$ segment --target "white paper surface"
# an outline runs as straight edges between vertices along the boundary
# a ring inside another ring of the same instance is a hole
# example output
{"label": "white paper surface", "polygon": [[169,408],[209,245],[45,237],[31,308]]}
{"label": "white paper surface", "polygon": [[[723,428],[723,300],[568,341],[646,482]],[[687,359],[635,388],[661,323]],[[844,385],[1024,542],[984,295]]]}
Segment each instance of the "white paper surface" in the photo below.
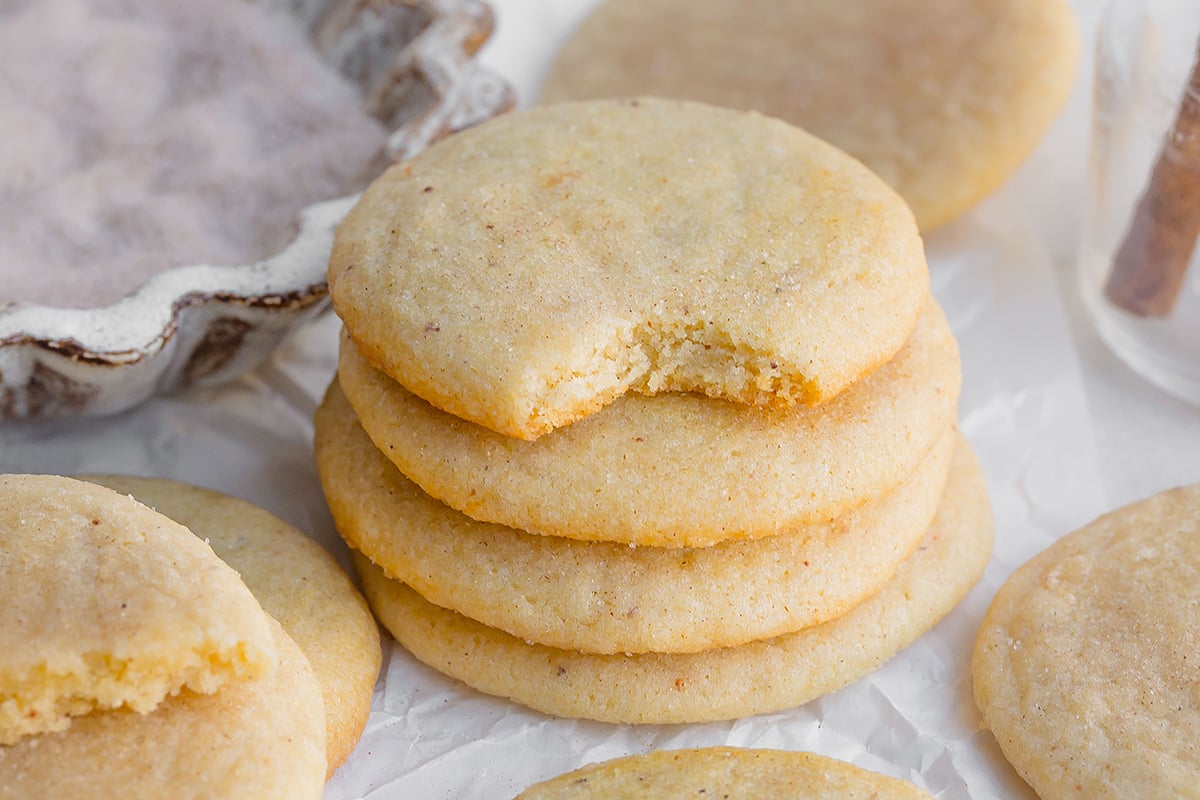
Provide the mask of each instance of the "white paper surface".
{"label": "white paper surface", "polygon": [[[510,797],[531,783],[593,761],[653,749],[716,744],[793,748],[819,752],[913,781],[942,798],[1017,798],[1034,796],[1001,757],[992,737],[981,728],[970,693],[969,656],[978,622],[996,589],[1014,568],[1058,537],[1107,509],[1103,478],[1108,462],[1097,461],[1095,429],[1083,389],[1109,377],[1080,370],[1046,242],[1056,223],[1045,215],[1027,217],[1037,182],[1017,179],[974,213],[928,240],[933,286],[960,341],[965,385],[960,407],[961,427],[975,445],[987,474],[997,525],[995,554],[981,583],[945,621],[874,674],[840,691],[791,711],[726,723],[634,727],[555,719],[473,691],[421,665],[389,642],[369,724],[360,745],[327,787],[326,800]],[[346,561],[319,490],[311,458],[311,412],[335,368],[337,320],[328,315],[290,337],[266,366],[228,386],[157,399],[119,417],[0,427],[0,472],[126,472],[174,477],[248,498],[311,533]],[[516,81],[522,97],[529,100],[559,37],[594,0],[500,0],[498,37],[484,58]],[[1051,139],[1057,158],[1082,159],[1083,142]],[[1162,406],[1186,420],[1169,402],[1154,394],[1140,398],[1142,414],[1154,416]],[[1118,460],[1153,458],[1128,441]],[[1063,205],[1059,225],[1072,226],[1075,208]],[[1170,485],[1174,474],[1159,472],[1154,480]]]}

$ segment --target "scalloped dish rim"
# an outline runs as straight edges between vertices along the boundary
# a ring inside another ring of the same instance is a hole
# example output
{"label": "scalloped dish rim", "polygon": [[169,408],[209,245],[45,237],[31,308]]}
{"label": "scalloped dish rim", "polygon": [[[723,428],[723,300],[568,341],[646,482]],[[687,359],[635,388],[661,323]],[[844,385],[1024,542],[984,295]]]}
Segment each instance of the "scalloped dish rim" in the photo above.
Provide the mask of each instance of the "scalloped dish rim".
{"label": "scalloped dish rim", "polygon": [[217,266],[198,264],[174,267],[149,279],[132,293],[109,305],[87,308],[68,308],[18,303],[0,310],[0,347],[23,343],[54,349],[69,342],[86,352],[87,357],[120,363],[143,359],[169,338],[182,308],[208,300],[237,302],[264,307],[287,306],[309,297],[315,302],[325,295],[326,256],[333,229],[357,199],[358,193],[312,205],[302,211],[300,231],[286,247],[274,255],[250,265]]}
{"label": "scalloped dish rim", "polygon": [[[131,408],[154,395],[187,385],[208,385],[232,379],[266,358],[289,330],[328,307],[327,264],[336,228],[360,195],[355,193],[309,205],[296,216],[298,232],[283,249],[257,262],[233,265],[188,264],[165,269],[116,302],[78,309],[25,302],[0,302],[0,423],[115,413]],[[389,130],[388,151],[394,159],[412,155],[404,148],[421,147],[445,134],[503,113],[515,104],[515,94],[506,80],[480,66],[474,55],[491,35],[495,17],[486,0],[425,0],[439,15],[403,48],[412,47],[417,67],[428,67],[429,37],[454,20],[473,27],[463,39],[438,39],[452,46],[455,68],[431,108]]]}

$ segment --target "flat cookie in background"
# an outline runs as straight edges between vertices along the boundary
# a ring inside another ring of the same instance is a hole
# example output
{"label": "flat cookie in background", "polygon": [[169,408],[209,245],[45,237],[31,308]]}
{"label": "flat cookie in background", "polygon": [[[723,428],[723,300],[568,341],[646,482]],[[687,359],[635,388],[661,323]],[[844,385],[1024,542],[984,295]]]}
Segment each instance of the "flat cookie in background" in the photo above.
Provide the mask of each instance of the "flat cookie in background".
{"label": "flat cookie in background", "polygon": [[101,797],[128,800],[161,800],[165,797],[210,800],[237,798],[244,800],[316,800],[322,796],[326,772],[323,709],[319,685],[304,654],[273,620],[267,619],[269,640],[274,642],[279,658],[264,678],[232,682],[209,696],[185,691],[166,700],[145,716],[123,709],[95,712],[76,719],[68,730],[28,737],[0,750],[0,797],[4,800],[94,800]]}
{"label": "flat cookie in background", "polygon": [[904,480],[955,420],[961,380],[958,346],[941,311],[930,298],[911,337],[895,358],[820,408],[764,409],[690,394],[670,393],[649,397],[631,392],[590,417],[529,442],[498,434],[434,408],[371,366],[343,337],[338,380],[365,429],[380,450],[427,493],[474,518],[531,532],[590,541],[612,541],[662,547],[709,545],[732,539],[762,537],[797,525],[827,522],[892,490]]}
{"label": "flat cookie in background", "polygon": [[559,105],[506,114],[444,140],[376,179],[338,229],[329,267],[329,290],[335,310],[367,360],[433,406],[508,436],[531,439],[586,416],[628,392],[690,391],[764,406],[822,403],[890,358],[907,340],[923,304],[929,283],[923,248],[910,212],[894,192],[854,159],[791,125],[753,114],[676,101],[644,99]]}
{"label": "flat cookie in background", "polygon": [[975,700],[1007,759],[1044,800],[1063,798],[1175,798],[1200,796],[1200,485],[1172,490],[1111,512],[1061,539],[1018,569],[999,590],[980,628],[972,663]]}
{"label": "flat cookie in background", "polygon": [[309,659],[322,691],[326,713],[327,759],[330,773],[340,765],[358,742],[369,715],[371,699],[382,659],[379,630],[362,597],[332,557],[310,537],[261,508],[231,496],[169,480],[115,475],[88,475],[81,478],[130,495],[186,527],[210,545],[218,557],[234,568],[265,610],[276,619]]}
{"label": "flat cookie in background", "polygon": [[73,718],[100,709],[125,707],[144,714],[184,688],[205,694],[270,671],[276,657],[270,620],[238,575],[187,529],[135,501],[103,487],[63,477],[44,475],[0,475],[0,580],[5,610],[0,615],[0,744],[11,744],[26,735],[67,729]]}
{"label": "flat cookie in background", "polygon": [[774,0],[606,0],[568,40],[551,68],[542,91],[543,102],[649,94],[703,101],[736,109],[753,109],[802,127],[863,161],[904,197],[925,232],[958,216],[995,188],[1031,153],[1070,93],[1079,52],[1075,24],[1067,0],[811,0],[781,3]]}
{"label": "flat cookie in background", "polygon": [[932,800],[930,795],[908,782],[863,769],[846,762],[810,753],[765,749],[712,747],[698,749],[659,751],[592,764],[526,789],[515,800],[622,800],[629,797],[644,800],[665,800],[701,797],[755,800],[762,798],[789,798],[793,800]]}
{"label": "flat cookie in background", "polygon": [[363,432],[343,394],[334,383],[316,414],[314,448],[322,484],[340,535],[393,578],[404,582],[431,602],[533,643],[598,653],[692,652],[767,638],[833,619],[884,585],[928,528],[943,491],[957,434],[948,430],[907,480],[891,494],[826,524],[790,530],[762,539],[731,542],[704,548],[650,548],[534,535],[497,525],[477,522],[426,495],[396,469]]}
{"label": "flat cookie in background", "polygon": [[549,714],[611,722],[657,724],[731,719],[793,707],[849,684],[873,670],[922,635],[954,608],[982,573],[990,556],[993,524],[983,474],[968,445],[958,446],[945,495],[930,531],[881,592],[831,622],[765,641],[691,654],[592,655],[531,644],[429,603],[401,582],[391,580],[359,553],[354,558],[369,602],[382,623],[418,660],[481,691],[510,699]]}

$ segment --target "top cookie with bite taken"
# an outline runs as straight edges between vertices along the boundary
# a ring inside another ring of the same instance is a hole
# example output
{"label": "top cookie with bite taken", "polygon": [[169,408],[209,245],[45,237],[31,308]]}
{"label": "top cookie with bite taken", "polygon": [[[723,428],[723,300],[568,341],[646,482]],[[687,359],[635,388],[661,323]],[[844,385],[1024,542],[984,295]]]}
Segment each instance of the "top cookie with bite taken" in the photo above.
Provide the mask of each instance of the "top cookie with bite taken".
{"label": "top cookie with bite taken", "polygon": [[561,104],[505,115],[448,139],[387,172],[371,186],[338,230],[328,278],[334,307],[364,357],[410,390],[448,412],[510,436],[530,439],[582,418],[627,392],[689,391],[764,407],[822,403],[891,358],[913,329],[929,286],[923,247],[909,208],[880,179],[851,157],[793,126],[764,116],[687,102],[643,98]]}

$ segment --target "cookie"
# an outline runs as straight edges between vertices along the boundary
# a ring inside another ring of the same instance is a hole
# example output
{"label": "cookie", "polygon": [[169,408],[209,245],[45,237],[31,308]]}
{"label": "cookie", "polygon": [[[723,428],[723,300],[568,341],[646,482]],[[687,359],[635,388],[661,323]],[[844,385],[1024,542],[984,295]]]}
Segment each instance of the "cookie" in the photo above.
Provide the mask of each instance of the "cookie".
{"label": "cookie", "polygon": [[0,582],[4,596],[4,613],[0,614],[0,744],[11,744],[26,735],[67,729],[72,718],[98,709],[124,707],[143,714],[182,689],[208,694],[232,682],[262,676],[276,660],[269,619],[237,575],[184,527],[114,491],[67,478],[43,475],[0,475]]}
{"label": "cookie", "polygon": [[355,559],[367,598],[379,619],[401,645],[426,664],[481,691],[507,698],[552,715],[625,723],[677,723],[730,719],[793,707],[855,681],[888,660],[947,614],[979,577],[988,561],[992,536],[992,520],[982,473],[970,450],[961,446],[956,452],[946,492],[929,532],[881,592],[828,623],[771,639],[691,654],[595,655],[532,644],[432,604],[404,584],[389,578],[359,553]]}
{"label": "cookie", "polygon": [[940,309],[930,300],[913,334],[895,358],[833,400],[817,408],[765,409],[690,394],[626,395],[590,417],[529,442],[498,434],[436,409],[372,367],[343,339],[338,377],[363,426],[378,448],[424,491],[472,517],[539,534],[663,547],[704,546],[731,539],[767,536],[795,526],[827,522],[897,487],[954,421],[961,378],[957,345]]}
{"label": "cookie", "polygon": [[376,179],[338,229],[328,272],[333,306],[368,361],[438,408],[503,434],[530,439],[586,416],[628,392],[690,391],[763,406],[822,403],[891,357],[905,342],[921,309],[929,282],[922,243],[904,202],[858,162],[795,127],[762,116],[684,102],[643,99],[558,105],[503,115],[439,143]]}
{"label": "cookie", "polygon": [[800,126],[863,161],[908,201],[922,230],[929,230],[961,214],[1003,181],[1031,153],[1070,93],[1079,52],[1073,15],[1066,0],[873,0],[851,3],[824,0],[782,4],[769,0],[608,0],[581,24],[559,53],[542,88],[542,101],[646,94],[703,101],[736,109],[753,109]]}
{"label": "cookie", "polygon": [[326,711],[327,759],[330,773],[340,765],[355,746],[366,723],[382,657],[378,627],[365,602],[348,577],[329,554],[309,536],[262,509],[232,496],[168,480],[114,475],[89,475],[82,478],[130,495],[186,527],[209,544],[220,558],[235,569],[265,610],[273,616],[307,656],[321,686]]}
{"label": "cookie", "polygon": [[621,800],[625,798],[657,799],[706,797],[754,800],[768,797],[801,800],[931,800],[931,796],[905,781],[860,768],[840,760],[804,752],[752,748],[712,747],[695,749],[658,751],[591,764],[556,778],[531,786],[515,800]]}
{"label": "cookie", "polygon": [[277,659],[264,677],[231,682],[213,694],[201,695],[186,691],[167,699],[145,716],[125,709],[98,711],[75,719],[70,729],[28,737],[0,750],[0,799],[52,798],[56,800],[88,800],[119,797],[125,800],[159,800],[165,796],[211,800],[221,798],[317,800],[322,794],[326,774],[322,700],[319,686],[303,653],[273,620],[267,619],[269,641],[274,641]]}
{"label": "cookie", "polygon": [[1195,797],[1200,782],[1200,649],[1200,489],[1199,485],[1169,491],[1117,510],[1060,539],[1017,570],[1000,589],[982,623],[973,653],[972,672],[976,702],[1006,757],[1044,800],[1059,798],[1158,798]]}
{"label": "cookie", "polygon": [[890,495],[824,525],[805,527],[762,539],[730,542],[706,548],[652,548],[544,537],[473,520],[425,495],[376,450],[335,383],[316,415],[314,449],[325,494],[341,535],[393,578],[405,582],[428,600],[525,640],[561,648],[603,653],[696,651],[761,639],[827,621],[879,589],[927,530],[941,495],[957,433],[948,431],[908,479]]}

